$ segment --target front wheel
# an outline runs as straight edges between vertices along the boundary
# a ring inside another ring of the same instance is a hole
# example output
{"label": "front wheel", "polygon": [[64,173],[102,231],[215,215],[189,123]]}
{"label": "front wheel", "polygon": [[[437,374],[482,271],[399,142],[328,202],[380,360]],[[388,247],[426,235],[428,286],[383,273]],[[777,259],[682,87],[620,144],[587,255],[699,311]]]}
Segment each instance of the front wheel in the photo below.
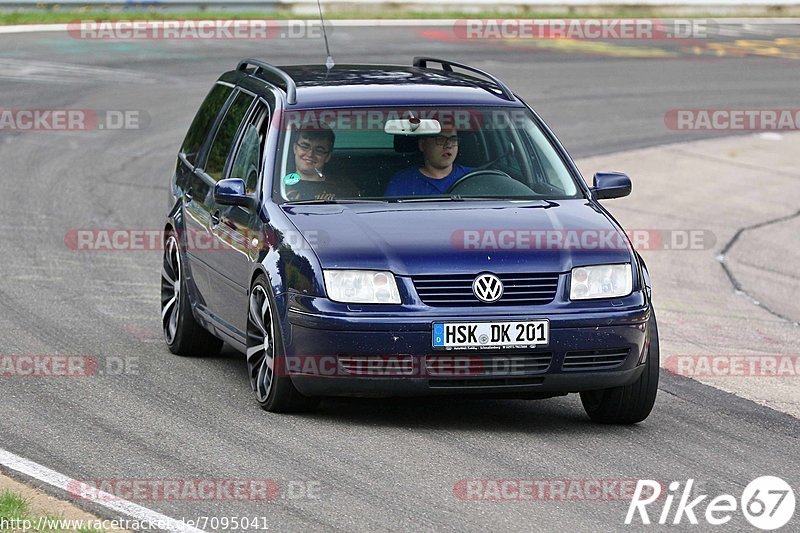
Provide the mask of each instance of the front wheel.
{"label": "front wheel", "polygon": [[247,363],[251,386],[255,394],[256,400],[264,410],[272,412],[297,412],[313,409],[319,403],[318,399],[304,396],[297,391],[287,373],[283,353],[281,330],[267,277],[262,274],[258,276],[250,291],[247,328]]}
{"label": "front wheel", "polygon": [[648,322],[649,335],[644,372],[636,381],[629,385],[594,391],[581,392],[580,396],[584,409],[592,421],[600,423],[613,424],[633,424],[646,420],[654,405],[658,389],[660,358],[658,333],[656,320],[654,312]]}

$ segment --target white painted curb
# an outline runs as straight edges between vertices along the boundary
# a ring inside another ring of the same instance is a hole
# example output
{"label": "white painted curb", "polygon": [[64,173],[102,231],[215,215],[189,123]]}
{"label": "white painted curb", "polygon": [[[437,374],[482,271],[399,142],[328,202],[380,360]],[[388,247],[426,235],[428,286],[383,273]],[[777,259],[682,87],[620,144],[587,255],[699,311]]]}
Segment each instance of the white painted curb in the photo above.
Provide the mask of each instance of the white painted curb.
{"label": "white painted curb", "polygon": [[[191,527],[180,521],[125,500],[121,500],[116,496],[100,491],[93,491],[98,500],[87,500],[118,513],[128,516],[141,522],[148,522],[152,525],[163,526],[166,531],[178,533],[205,533],[203,530]],[[0,448],[0,464],[9,469],[35,479],[62,490],[67,491],[80,482]]]}

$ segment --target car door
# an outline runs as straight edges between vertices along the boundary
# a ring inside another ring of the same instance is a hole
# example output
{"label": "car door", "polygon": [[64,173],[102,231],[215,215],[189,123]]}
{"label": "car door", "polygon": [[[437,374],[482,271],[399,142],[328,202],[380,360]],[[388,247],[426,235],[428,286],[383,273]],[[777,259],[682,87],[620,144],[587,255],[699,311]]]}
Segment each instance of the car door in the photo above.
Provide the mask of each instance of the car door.
{"label": "car door", "polygon": [[204,176],[203,170],[209,145],[214,138],[219,123],[225,115],[234,92],[234,87],[230,84],[218,82],[210,91],[197,113],[181,147],[177,171],[175,192],[179,195],[182,206],[183,230],[183,246],[189,260],[187,276],[197,290],[193,297],[201,308],[207,307],[206,297],[210,290],[210,278],[204,250],[210,247],[212,240],[208,229],[210,225],[210,211],[206,201],[211,190],[211,184]]}
{"label": "car door", "polygon": [[[237,88],[231,97],[227,108],[218,123],[212,139],[208,146],[203,165],[196,168],[192,195],[193,213],[187,215],[187,229],[190,233],[187,237],[193,254],[192,261],[204,270],[206,278],[197,284],[203,297],[206,309],[213,319],[219,321],[226,296],[225,287],[220,287],[218,278],[213,271],[216,256],[225,251],[219,248],[214,236],[215,227],[220,223],[219,211],[213,196],[215,184],[223,177],[228,159],[238,137],[238,133],[255,99],[253,94]],[[229,330],[228,324],[218,324]]]}
{"label": "car door", "polygon": [[[219,314],[221,319],[243,338],[246,327],[246,304],[252,266],[264,241],[257,210],[241,206],[230,206],[216,205],[214,215],[220,221],[213,229],[216,252],[211,259],[211,272],[216,288],[225,293],[219,295]],[[239,132],[239,136],[226,166],[225,178],[241,178],[245,183],[247,193],[257,198],[264,158],[264,149],[273,109],[268,101],[260,98],[251,109]]]}

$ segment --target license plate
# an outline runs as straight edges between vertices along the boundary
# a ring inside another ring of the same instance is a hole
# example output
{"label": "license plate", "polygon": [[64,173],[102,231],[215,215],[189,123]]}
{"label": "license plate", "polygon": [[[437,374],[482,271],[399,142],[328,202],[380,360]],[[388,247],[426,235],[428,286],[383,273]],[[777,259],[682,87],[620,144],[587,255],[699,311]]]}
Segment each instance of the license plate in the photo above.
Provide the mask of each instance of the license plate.
{"label": "license plate", "polygon": [[502,348],[530,348],[538,346],[546,346],[549,342],[549,320],[536,320],[532,321],[482,322],[439,322],[433,323],[432,339],[432,347],[442,349],[479,349]]}

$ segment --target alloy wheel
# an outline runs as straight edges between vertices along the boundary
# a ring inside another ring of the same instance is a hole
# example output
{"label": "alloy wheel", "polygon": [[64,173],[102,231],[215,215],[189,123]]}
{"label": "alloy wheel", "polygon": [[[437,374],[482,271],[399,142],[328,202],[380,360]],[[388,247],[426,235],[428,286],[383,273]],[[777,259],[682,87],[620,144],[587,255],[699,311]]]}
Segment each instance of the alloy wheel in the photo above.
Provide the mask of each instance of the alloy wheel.
{"label": "alloy wheel", "polygon": [[162,271],[161,290],[161,311],[162,325],[167,343],[171,345],[174,341],[177,330],[180,310],[180,305],[182,274],[182,268],[178,243],[174,235],[169,235],[165,247]]}
{"label": "alloy wheel", "polygon": [[274,322],[269,298],[264,287],[257,283],[253,288],[249,301],[247,344],[247,359],[251,385],[256,394],[257,400],[262,403],[266,402],[274,384],[275,376],[275,347]]}

